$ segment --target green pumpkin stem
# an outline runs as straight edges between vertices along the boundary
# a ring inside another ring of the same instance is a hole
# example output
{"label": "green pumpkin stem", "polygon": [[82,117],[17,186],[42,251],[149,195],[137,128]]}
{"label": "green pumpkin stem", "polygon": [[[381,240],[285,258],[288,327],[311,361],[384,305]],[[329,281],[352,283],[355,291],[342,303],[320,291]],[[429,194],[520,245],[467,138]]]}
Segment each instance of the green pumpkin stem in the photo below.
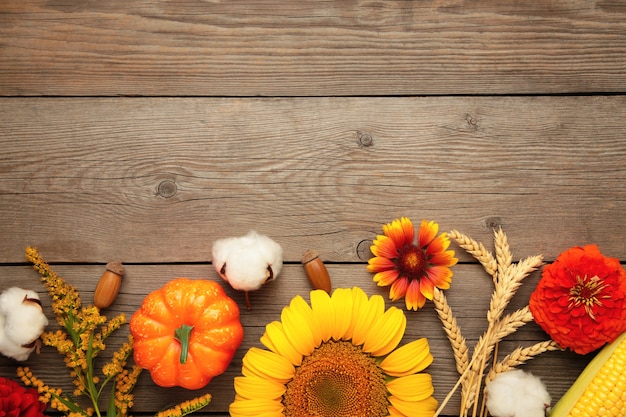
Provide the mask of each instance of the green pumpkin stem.
{"label": "green pumpkin stem", "polygon": [[189,341],[191,333],[193,326],[184,324],[175,330],[175,338],[180,342],[181,346],[180,363],[185,364],[188,355],[189,345]]}

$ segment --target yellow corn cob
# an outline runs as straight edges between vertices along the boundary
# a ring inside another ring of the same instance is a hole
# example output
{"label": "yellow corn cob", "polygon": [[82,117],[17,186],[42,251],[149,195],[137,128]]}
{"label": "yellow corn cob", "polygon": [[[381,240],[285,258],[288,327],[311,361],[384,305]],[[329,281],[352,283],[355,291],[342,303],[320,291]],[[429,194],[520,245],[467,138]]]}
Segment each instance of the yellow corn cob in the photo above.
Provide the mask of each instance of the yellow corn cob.
{"label": "yellow corn cob", "polygon": [[590,362],[569,390],[559,401],[552,410],[550,417],[626,417],[626,412],[626,332],[604,347]]}

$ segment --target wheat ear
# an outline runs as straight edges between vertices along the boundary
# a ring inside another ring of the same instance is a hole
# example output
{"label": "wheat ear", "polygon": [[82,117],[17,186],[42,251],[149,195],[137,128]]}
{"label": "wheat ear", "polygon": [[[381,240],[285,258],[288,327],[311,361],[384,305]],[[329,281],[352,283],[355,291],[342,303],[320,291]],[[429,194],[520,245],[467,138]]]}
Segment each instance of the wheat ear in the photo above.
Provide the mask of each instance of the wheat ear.
{"label": "wheat ear", "polygon": [[488,322],[492,323],[499,319],[504,310],[521,285],[521,281],[531,273],[537,269],[542,265],[543,257],[540,255],[532,256],[520,261],[516,264],[512,265],[505,269],[503,275],[499,276],[492,297],[488,314]]}
{"label": "wheat ear", "polygon": [[493,277],[495,277],[497,273],[497,261],[489,251],[487,251],[483,244],[476,241],[468,236],[461,233],[456,230],[448,231],[448,236],[456,242],[460,247],[464,249],[476,259],[479,261],[487,273]]}
{"label": "wheat ear", "polygon": [[469,362],[468,351],[465,338],[462,336],[460,327],[458,326],[456,318],[454,316],[443,291],[436,287],[435,287],[433,300],[433,304],[443,326],[445,332],[450,342],[453,352],[458,373],[461,375],[465,372]]}
{"label": "wheat ear", "polygon": [[561,349],[552,339],[547,341],[543,341],[527,347],[519,347],[514,350],[508,355],[494,365],[486,377],[484,382],[488,383],[494,379],[497,374],[507,371],[527,362],[527,361],[544,352],[548,351],[561,350]]}
{"label": "wheat ear", "polygon": [[494,245],[496,258],[497,268],[497,276],[499,277],[503,276],[506,270],[511,266],[512,262],[512,256],[510,248],[506,234],[501,230],[503,229],[499,228],[494,231]]}

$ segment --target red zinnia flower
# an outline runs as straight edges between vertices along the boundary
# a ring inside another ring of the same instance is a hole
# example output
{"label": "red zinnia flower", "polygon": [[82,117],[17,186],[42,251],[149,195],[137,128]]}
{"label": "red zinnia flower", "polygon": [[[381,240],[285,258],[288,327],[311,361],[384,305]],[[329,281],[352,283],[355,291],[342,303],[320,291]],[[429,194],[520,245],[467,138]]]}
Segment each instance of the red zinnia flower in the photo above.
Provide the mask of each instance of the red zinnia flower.
{"label": "red zinnia flower", "polygon": [[6,378],[0,377],[0,417],[39,417],[44,416],[43,412],[47,405],[39,401],[39,395],[36,389],[32,388],[26,388],[15,381]]}
{"label": "red zinnia flower", "polygon": [[368,261],[367,271],[375,273],[373,280],[380,286],[390,286],[390,298],[394,301],[404,297],[407,309],[416,310],[424,306],[426,299],[432,300],[435,287],[448,290],[453,274],[449,267],[455,265],[457,261],[452,250],[447,250],[450,244],[447,234],[443,233],[437,236],[439,225],[432,221],[423,220],[418,231],[417,244],[413,243],[415,232],[411,221],[407,218],[403,217],[383,226],[384,235],[378,235],[370,249],[375,256]]}
{"label": "red zinnia flower", "polygon": [[589,245],[582,247],[572,247],[558,256],[554,263],[544,267],[541,279],[530,298],[529,306],[535,320],[562,348],[569,348],[579,354],[589,353],[612,341],[620,334],[626,330],[626,272],[622,267],[619,260],[603,256],[596,245]]}

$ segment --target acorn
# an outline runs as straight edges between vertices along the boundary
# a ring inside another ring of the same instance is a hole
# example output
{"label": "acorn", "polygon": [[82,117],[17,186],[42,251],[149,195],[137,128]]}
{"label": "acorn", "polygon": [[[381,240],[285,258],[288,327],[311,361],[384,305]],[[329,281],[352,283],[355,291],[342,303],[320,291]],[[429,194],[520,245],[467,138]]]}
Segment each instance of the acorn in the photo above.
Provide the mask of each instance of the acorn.
{"label": "acorn", "polygon": [[329,273],[320,257],[317,251],[309,250],[302,255],[302,259],[301,261],[304,267],[308,279],[311,285],[315,289],[321,289],[330,294],[332,289]]}
{"label": "acorn", "polygon": [[121,281],[124,274],[124,268],[121,262],[110,262],[106,265],[106,269],[101,277],[94,292],[94,305],[101,309],[106,308],[111,305],[117,296],[121,285]]}

